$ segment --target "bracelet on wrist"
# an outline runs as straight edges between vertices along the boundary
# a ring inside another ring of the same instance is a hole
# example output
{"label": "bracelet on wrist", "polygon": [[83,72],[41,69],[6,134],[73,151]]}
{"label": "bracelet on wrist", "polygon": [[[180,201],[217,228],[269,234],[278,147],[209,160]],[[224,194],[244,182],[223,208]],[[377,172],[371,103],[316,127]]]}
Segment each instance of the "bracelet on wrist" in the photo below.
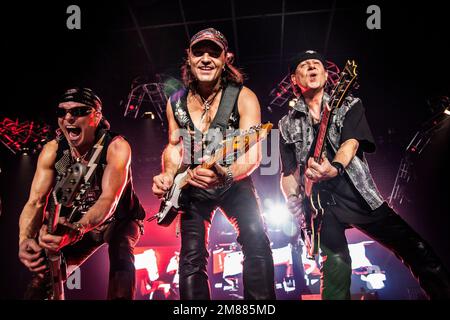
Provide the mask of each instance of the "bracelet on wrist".
{"label": "bracelet on wrist", "polygon": [[231,167],[226,167],[226,173],[223,177],[222,175],[222,180],[219,186],[221,188],[228,188],[234,181],[234,177],[232,172],[230,168]]}
{"label": "bracelet on wrist", "polygon": [[78,222],[74,222],[72,225],[74,226],[74,230],[76,234],[76,237],[74,242],[81,240],[86,231],[86,229],[82,224]]}

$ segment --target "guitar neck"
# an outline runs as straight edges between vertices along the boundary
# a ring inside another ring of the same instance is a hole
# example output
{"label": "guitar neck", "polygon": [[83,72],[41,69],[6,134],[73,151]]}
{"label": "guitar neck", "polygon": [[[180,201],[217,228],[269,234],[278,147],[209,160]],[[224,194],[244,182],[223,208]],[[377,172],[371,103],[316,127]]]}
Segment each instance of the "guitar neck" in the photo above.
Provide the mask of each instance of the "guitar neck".
{"label": "guitar neck", "polygon": [[[242,135],[236,136],[228,140],[224,140],[221,147],[216,150],[213,155],[212,155],[201,164],[199,165],[203,168],[209,169],[214,166],[216,162],[224,160],[228,156],[234,153],[237,153],[238,157],[243,154],[247,152],[253,145],[266,138],[268,133],[272,127],[272,123],[264,124],[262,129],[259,129],[253,132],[249,136],[248,132]],[[187,185],[187,181],[190,175],[186,175],[180,182],[179,184],[181,188]]]}
{"label": "guitar neck", "polygon": [[[203,167],[201,168],[209,169],[214,166],[214,165],[217,161],[221,160],[227,156],[227,151],[225,147],[219,148],[221,149],[216,150],[214,154],[199,166]],[[189,175],[187,175],[179,182],[180,188],[184,187],[188,184],[187,181],[189,179]],[[248,147],[245,149],[248,150]]]}
{"label": "guitar neck", "polygon": [[51,195],[53,198],[53,205],[50,209],[48,216],[48,223],[47,225],[49,234],[53,234],[56,230],[60,214],[61,207],[57,200],[57,198],[54,191],[52,191]]}
{"label": "guitar neck", "polygon": [[322,153],[324,152],[326,137],[328,132],[332,110],[339,108],[342,104],[344,100],[345,96],[355,80],[356,76],[356,63],[348,61],[346,65],[343,72],[341,73],[340,78],[338,82],[333,90],[329,101],[329,105],[324,108],[321,121],[313,156],[316,162],[321,162]]}
{"label": "guitar neck", "polygon": [[313,156],[316,162],[320,162],[325,145],[326,136],[328,131],[330,121],[331,111],[332,110],[327,107],[326,106],[322,114],[322,118],[320,124],[319,131],[317,137],[316,143]]}

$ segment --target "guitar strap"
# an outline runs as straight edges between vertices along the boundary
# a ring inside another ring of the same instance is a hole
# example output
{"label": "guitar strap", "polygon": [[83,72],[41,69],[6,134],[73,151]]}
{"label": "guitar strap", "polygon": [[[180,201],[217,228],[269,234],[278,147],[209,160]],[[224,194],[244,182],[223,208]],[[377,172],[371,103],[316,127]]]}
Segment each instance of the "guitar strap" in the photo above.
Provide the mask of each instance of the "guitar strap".
{"label": "guitar strap", "polygon": [[[206,136],[204,140],[209,141],[206,147],[206,152],[212,154],[218,143],[227,138],[224,134],[230,134],[230,132],[226,132],[228,125],[229,120],[232,113],[238,97],[240,91],[240,87],[233,85],[229,84],[224,90],[223,95],[218,108],[215,118],[211,124]],[[228,159],[224,159],[226,163],[228,163]]]}
{"label": "guitar strap", "polygon": [[88,171],[86,174],[85,179],[84,177],[85,182],[89,182],[98,165],[100,160],[100,156],[102,155],[102,150],[104,145],[106,133],[103,133],[101,137],[94,146],[91,151],[91,155],[90,155],[88,164],[87,165]]}
{"label": "guitar strap", "polygon": [[[234,109],[241,87],[229,83],[224,89],[218,109],[206,135],[201,136],[200,132],[196,130],[188,113],[187,103],[188,89],[184,88],[179,90],[170,97],[170,104],[176,121],[180,128],[187,128],[197,135],[200,134],[199,138],[201,138],[206,144],[202,147],[206,147],[205,152],[208,153],[212,153],[216,146],[223,140],[228,124],[231,115]],[[186,140],[191,142],[190,150],[198,150],[198,146],[195,145],[195,139],[191,139],[186,136]],[[191,163],[195,163],[194,157],[195,157],[194,153],[191,153]]]}
{"label": "guitar strap", "polygon": [[181,124],[177,116],[177,108],[180,108],[187,113],[187,103],[188,89],[186,88],[182,88],[170,96],[170,99],[169,99],[172,110],[173,115],[174,114],[177,123],[182,129],[185,125],[189,126],[189,128],[193,130],[193,125],[194,124],[189,121],[188,122],[188,117],[184,117],[183,120],[184,120]]}
{"label": "guitar strap", "polygon": [[210,126],[212,128],[219,128],[223,133],[227,129],[227,125],[231,114],[233,110],[241,88],[235,85],[229,84],[225,89],[220,103],[218,109],[217,113],[213,121]]}
{"label": "guitar strap", "polygon": [[[234,106],[237,100],[241,87],[232,84],[228,84],[223,93],[221,101],[219,105],[217,113],[213,121],[210,126],[210,128],[220,128],[221,131],[225,131],[231,114],[233,112]],[[188,90],[184,88],[178,91],[170,97],[170,100],[173,113],[176,114],[176,104],[179,103],[179,107],[187,113],[187,100]],[[189,120],[188,126],[192,129],[194,128],[193,124]],[[183,123],[179,123],[177,117],[175,117],[180,127],[183,127]]]}

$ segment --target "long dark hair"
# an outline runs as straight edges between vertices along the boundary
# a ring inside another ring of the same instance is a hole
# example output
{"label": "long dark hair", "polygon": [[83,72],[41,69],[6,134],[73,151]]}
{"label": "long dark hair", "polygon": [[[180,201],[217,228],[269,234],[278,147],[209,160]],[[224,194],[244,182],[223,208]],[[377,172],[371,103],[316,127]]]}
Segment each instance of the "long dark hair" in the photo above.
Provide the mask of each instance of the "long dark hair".
{"label": "long dark hair", "polygon": [[[221,75],[221,82],[223,86],[225,86],[230,83],[239,86],[243,84],[244,78],[245,75],[236,67],[232,65],[234,56],[231,52],[226,52],[226,59],[223,71]],[[183,84],[191,90],[195,91],[197,86],[197,80],[191,71],[191,67],[189,64],[189,49],[186,50],[187,55],[181,68]]]}

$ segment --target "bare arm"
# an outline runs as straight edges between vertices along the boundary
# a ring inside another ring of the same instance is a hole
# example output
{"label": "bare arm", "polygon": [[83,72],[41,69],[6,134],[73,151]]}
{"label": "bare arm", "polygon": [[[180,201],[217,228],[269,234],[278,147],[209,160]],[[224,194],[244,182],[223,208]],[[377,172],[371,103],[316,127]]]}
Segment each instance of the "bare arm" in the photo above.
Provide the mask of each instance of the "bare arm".
{"label": "bare arm", "polygon": [[58,146],[57,142],[53,140],[45,145],[39,156],[37,166],[31,188],[29,198],[24,207],[20,216],[19,223],[19,243],[20,243],[27,239],[34,239],[36,236],[43,222],[43,215],[47,197],[52,187],[54,176],[54,165],[56,157],[56,153]]}
{"label": "bare arm", "polygon": [[177,172],[181,162],[182,150],[178,125],[175,120],[169,100],[167,103],[166,111],[169,127],[169,142],[163,152],[162,159],[162,173],[154,177],[152,191],[158,197],[162,197],[167,190],[172,186],[174,177]]}
{"label": "bare arm", "polygon": [[[261,123],[261,114],[259,102],[255,94],[250,89],[243,87],[238,99],[238,108],[240,116],[239,128],[242,130],[247,130],[251,127]],[[230,167],[230,169],[233,174],[234,180],[237,181],[251,174],[259,165],[261,161],[261,143],[256,143],[244,154],[235,162]]]}
{"label": "bare arm", "polygon": [[359,142],[355,139],[350,139],[348,140],[347,140],[341,145],[336,154],[333,161],[336,161],[341,163],[344,167],[344,168],[347,167],[352,160],[355,156],[359,146]]}
{"label": "bare arm", "polygon": [[169,142],[163,153],[163,172],[170,174],[174,176],[178,170],[179,166],[181,162],[181,157],[182,151],[179,130],[180,130],[176,121],[175,120],[170,103],[168,100],[166,112],[169,126]]}

